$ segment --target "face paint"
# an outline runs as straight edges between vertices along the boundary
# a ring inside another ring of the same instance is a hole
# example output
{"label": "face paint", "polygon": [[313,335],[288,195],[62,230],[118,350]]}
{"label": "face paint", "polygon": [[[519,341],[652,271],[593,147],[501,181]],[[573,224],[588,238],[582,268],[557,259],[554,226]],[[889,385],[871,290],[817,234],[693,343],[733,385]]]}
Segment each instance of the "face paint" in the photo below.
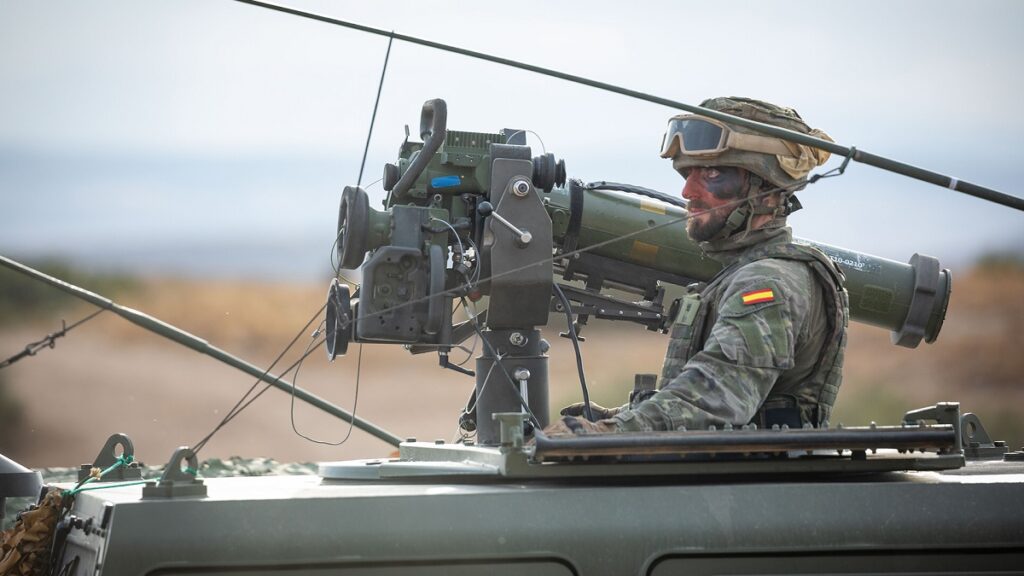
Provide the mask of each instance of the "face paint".
{"label": "face paint", "polygon": [[716,168],[704,169],[700,181],[705,189],[716,198],[723,200],[734,200],[741,197],[745,180],[745,174],[741,169],[733,167]]}
{"label": "face paint", "polygon": [[688,209],[690,216],[687,222],[687,234],[695,241],[709,240],[722,230],[730,214],[739,206],[738,199],[742,198],[746,190],[747,172],[741,169],[732,167],[694,168],[688,171],[682,196],[689,201]]}

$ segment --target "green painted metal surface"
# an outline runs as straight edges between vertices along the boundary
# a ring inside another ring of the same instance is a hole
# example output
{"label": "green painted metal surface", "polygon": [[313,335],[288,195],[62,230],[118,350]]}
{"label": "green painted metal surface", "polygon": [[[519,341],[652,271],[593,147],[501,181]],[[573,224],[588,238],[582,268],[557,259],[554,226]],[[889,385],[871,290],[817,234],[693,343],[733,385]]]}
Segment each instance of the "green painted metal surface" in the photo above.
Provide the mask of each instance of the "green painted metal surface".
{"label": "green painted metal surface", "polygon": [[925,573],[1019,570],[1024,553],[1024,526],[1018,514],[1024,507],[1024,464],[986,474],[982,463],[968,465],[967,476],[928,472],[892,473],[857,477],[781,475],[758,479],[714,476],[655,480],[648,478],[555,478],[531,481],[462,481],[451,479],[332,482],[313,476],[209,479],[207,498],[141,500],[138,486],[81,494],[73,512],[98,527],[107,513],[107,527],[91,533],[73,531],[64,560],[77,553],[82,575],[98,564],[99,574],[245,573],[320,574],[467,573],[468,567],[500,573],[630,574],[700,570],[695,573],[725,573],[743,566],[746,574],[774,567],[772,573],[804,573],[815,565],[823,573],[848,573],[851,565],[864,574],[910,569]]}

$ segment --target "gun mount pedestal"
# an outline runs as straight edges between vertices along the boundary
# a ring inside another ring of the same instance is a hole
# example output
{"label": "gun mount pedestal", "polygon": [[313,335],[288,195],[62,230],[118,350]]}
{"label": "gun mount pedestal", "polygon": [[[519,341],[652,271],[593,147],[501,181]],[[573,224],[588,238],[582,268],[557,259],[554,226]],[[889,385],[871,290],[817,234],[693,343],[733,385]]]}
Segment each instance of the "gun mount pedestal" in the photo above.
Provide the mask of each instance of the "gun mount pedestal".
{"label": "gun mount pedestal", "polygon": [[[530,328],[526,329],[489,329],[482,332],[485,343],[482,354],[476,360],[476,404],[478,443],[485,445],[496,445],[500,443],[500,424],[491,417],[494,413],[510,412],[524,412],[523,403],[527,405],[542,427],[547,426],[549,406],[548,391],[548,356],[539,329]],[[526,422],[526,433],[531,432],[533,423]]]}

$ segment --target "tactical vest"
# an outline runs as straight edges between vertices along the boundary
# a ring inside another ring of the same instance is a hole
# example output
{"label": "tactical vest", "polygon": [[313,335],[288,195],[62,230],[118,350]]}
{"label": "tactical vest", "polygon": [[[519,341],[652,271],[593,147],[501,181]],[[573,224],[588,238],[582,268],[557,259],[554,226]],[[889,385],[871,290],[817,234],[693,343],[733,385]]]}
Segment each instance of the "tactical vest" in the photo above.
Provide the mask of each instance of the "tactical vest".
{"label": "tactical vest", "polygon": [[828,333],[816,363],[807,379],[799,386],[803,390],[816,391],[814,404],[771,390],[752,421],[759,426],[770,426],[775,423],[798,427],[806,423],[819,426],[827,423],[840,386],[848,320],[848,294],[843,286],[845,279],[844,275],[826,255],[812,247],[790,243],[754,249],[717,274],[699,294],[692,294],[680,299],[672,328],[659,388],[663,388],[681,373],[688,360],[702,349],[718,317],[717,311],[726,281],[744,265],[760,260],[772,258],[802,261],[808,265],[825,291],[824,306]]}

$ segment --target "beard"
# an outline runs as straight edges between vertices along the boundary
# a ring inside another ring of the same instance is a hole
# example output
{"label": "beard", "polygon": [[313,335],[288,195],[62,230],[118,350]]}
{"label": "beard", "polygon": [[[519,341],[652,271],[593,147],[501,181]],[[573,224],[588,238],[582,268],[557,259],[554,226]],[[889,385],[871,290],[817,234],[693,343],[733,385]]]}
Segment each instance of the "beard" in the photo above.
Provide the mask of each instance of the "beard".
{"label": "beard", "polygon": [[725,213],[719,209],[714,209],[701,213],[695,216],[691,215],[687,220],[687,224],[686,228],[688,236],[695,242],[702,242],[710,240],[723,230],[731,212]]}

